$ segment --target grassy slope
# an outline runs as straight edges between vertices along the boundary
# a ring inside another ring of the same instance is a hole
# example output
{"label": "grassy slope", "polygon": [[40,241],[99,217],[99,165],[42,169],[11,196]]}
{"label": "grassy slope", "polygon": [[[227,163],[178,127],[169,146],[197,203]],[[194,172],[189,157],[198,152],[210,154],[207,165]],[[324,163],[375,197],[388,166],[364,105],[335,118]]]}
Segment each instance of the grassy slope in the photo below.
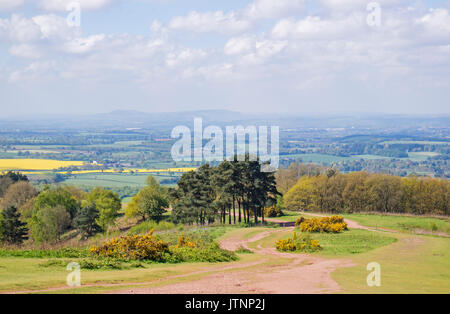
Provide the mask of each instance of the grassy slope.
{"label": "grassy slope", "polygon": [[[67,291],[66,278],[69,273],[65,268],[59,266],[53,267],[42,267],[41,264],[45,263],[49,259],[9,258],[0,258],[0,291],[13,291],[45,289],[52,287],[60,287]],[[150,285],[155,284],[159,280],[168,280],[173,276],[208,270],[213,271],[224,266],[223,263],[184,263],[180,264],[148,264],[143,268],[139,268],[127,270],[82,270],[81,274],[82,284],[87,286],[91,284],[101,283],[102,285],[126,283],[139,283],[144,282]],[[250,254],[243,254],[240,261],[230,263],[239,263],[254,260],[254,256]],[[97,287],[93,290],[102,291],[106,289],[102,287]],[[77,259],[70,259],[76,263]]]}
{"label": "grassy slope", "polygon": [[345,214],[344,217],[355,221],[363,225],[376,228],[377,227],[401,231],[413,231],[418,229],[432,231],[434,226],[436,232],[442,232],[450,234],[450,219],[443,219],[427,217],[398,216],[388,215],[359,214]]}
{"label": "grassy slope", "polygon": [[[341,268],[332,273],[332,277],[342,286],[343,292],[352,293],[450,293],[450,239],[436,236],[412,235],[404,232],[410,232],[416,229],[431,230],[432,225],[437,226],[439,232],[448,232],[449,220],[428,217],[388,216],[361,214],[351,214],[344,217],[356,221],[362,225],[372,227],[386,228],[402,232],[403,233],[374,232],[363,230],[351,230],[342,234],[317,234],[312,237],[318,239],[324,248],[318,255],[333,257],[350,257],[355,266],[346,268]],[[369,273],[366,269],[366,264],[375,261],[381,265],[381,287],[369,287],[366,283],[366,278]],[[291,232],[275,237],[270,237],[263,240],[264,246],[270,246],[278,238],[291,236]],[[293,212],[288,212],[279,219],[293,221],[300,215]],[[353,254],[357,252],[362,254]]]}
{"label": "grassy slope", "polygon": [[[317,254],[326,258],[350,259],[356,266],[338,269],[331,276],[342,286],[344,292],[367,293],[405,293],[450,292],[450,239],[439,237],[414,235],[402,233],[373,232],[365,230],[351,230],[342,234],[316,234],[312,237],[318,239],[325,250]],[[145,286],[152,286],[194,279],[219,271],[225,264],[188,263],[184,264],[150,264],[142,268],[127,270],[82,270],[82,285],[99,283],[106,284],[113,283],[134,286],[141,282],[146,282]],[[35,289],[44,289],[48,287],[64,287],[68,272],[63,267],[41,267],[48,259],[10,258],[0,258],[0,291]],[[214,236],[220,239],[227,238],[247,239],[261,232],[274,229],[262,228],[217,228]],[[381,264],[382,287],[368,287],[366,283],[367,270],[366,264],[375,261]],[[250,248],[259,245],[272,248],[277,239],[291,235],[291,230],[284,232],[278,232],[257,242],[250,244]],[[377,224],[381,227],[396,226],[391,223],[396,221],[397,217],[389,219],[381,225],[378,220],[382,217],[370,215],[361,215],[368,225]],[[93,287],[85,286],[80,289],[72,290],[63,289],[66,292],[98,292],[118,289],[118,287]],[[257,254],[240,254],[241,260],[232,263],[240,265],[268,257]],[[289,261],[278,257],[276,261],[272,259],[257,267],[263,267],[268,263],[282,264]],[[290,217],[297,217],[297,213],[288,213]],[[421,222],[423,218],[407,217],[416,220]],[[186,276],[175,278],[170,277],[182,274]]]}
{"label": "grassy slope", "polygon": [[[349,268],[342,268],[335,271],[332,276],[343,288],[343,292],[352,293],[450,293],[450,240],[445,238],[422,236],[413,236],[401,234],[397,234],[398,241],[392,245],[384,247],[356,256],[351,260],[357,265]],[[378,262],[381,267],[381,287],[369,287],[366,283],[366,278],[369,273],[366,269],[366,265],[371,262]]]}

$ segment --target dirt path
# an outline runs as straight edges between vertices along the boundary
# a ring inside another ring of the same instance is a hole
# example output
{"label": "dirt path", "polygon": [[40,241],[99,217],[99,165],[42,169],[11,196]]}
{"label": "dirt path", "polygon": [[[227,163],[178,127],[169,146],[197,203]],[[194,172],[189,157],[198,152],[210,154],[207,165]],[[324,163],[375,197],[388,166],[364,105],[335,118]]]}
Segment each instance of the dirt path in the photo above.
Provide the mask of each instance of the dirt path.
{"label": "dirt path", "polygon": [[[332,279],[330,274],[338,267],[348,267],[353,265],[350,260],[334,259],[327,259],[305,254],[280,253],[274,248],[264,248],[258,245],[256,249],[250,249],[272,263],[256,265],[251,270],[229,269],[233,271],[213,274],[194,281],[177,283],[153,288],[139,288],[115,291],[115,293],[149,294],[168,293],[188,293],[207,294],[212,293],[216,294],[225,293],[259,293],[263,294],[274,293],[298,294],[303,293],[329,293],[341,291],[339,285]],[[285,232],[294,228],[283,228],[264,231],[253,236],[248,239],[230,238],[220,242],[222,248],[230,250],[235,250],[242,247],[250,250],[249,244],[259,241],[276,233]],[[283,260],[289,263],[279,263]]]}

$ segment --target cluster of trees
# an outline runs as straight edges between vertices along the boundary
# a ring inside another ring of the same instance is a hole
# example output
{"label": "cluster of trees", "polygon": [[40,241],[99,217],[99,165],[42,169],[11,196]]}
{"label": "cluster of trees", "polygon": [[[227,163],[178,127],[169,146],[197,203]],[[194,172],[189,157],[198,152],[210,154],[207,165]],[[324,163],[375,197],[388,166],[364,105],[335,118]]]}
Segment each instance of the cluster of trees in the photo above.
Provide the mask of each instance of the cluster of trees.
{"label": "cluster of trees", "polygon": [[30,236],[35,243],[54,243],[60,240],[62,235],[71,230],[76,230],[84,239],[98,232],[105,231],[114,224],[121,206],[121,201],[118,195],[111,191],[100,188],[94,188],[89,194],[73,186],[45,186],[41,192],[30,184],[27,177],[10,171],[5,175],[0,176],[0,238],[1,242],[9,244],[20,244]]}
{"label": "cluster of trees", "polygon": [[395,213],[407,213],[419,215],[427,214],[442,215],[448,215],[450,204],[450,182],[444,179],[409,177],[403,178],[385,174],[370,174],[366,172],[355,172],[347,174],[341,174],[335,169],[329,169],[323,173],[311,176],[306,175],[301,177],[298,181],[284,196],[284,204],[287,209],[300,210],[319,211],[336,213],[347,212],[372,212]]}
{"label": "cluster of trees", "polygon": [[207,164],[202,166],[196,171],[183,174],[179,181],[176,189],[171,189],[172,216],[173,220],[189,224],[196,223],[200,224],[213,223],[219,217],[221,223],[226,223],[227,219],[229,224],[239,222],[251,223],[252,215],[256,224],[260,216],[264,223],[264,208],[274,203],[278,194],[274,173],[260,172],[261,164],[257,161],[250,161],[248,154],[244,161],[237,161],[236,157],[231,161],[224,161],[215,168]]}
{"label": "cluster of trees", "polygon": [[138,192],[127,206],[125,213],[128,218],[133,217],[138,217],[141,221],[152,220],[159,222],[162,218],[163,214],[166,212],[166,208],[169,207],[169,196],[168,189],[161,186],[153,176],[148,176],[146,181],[147,185]]}

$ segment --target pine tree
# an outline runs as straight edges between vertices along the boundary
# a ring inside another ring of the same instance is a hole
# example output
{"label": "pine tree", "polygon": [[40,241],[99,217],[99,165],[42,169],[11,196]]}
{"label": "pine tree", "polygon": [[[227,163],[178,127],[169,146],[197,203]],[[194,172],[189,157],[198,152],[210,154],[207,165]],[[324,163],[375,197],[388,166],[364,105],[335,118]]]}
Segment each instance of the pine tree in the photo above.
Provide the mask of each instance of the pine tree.
{"label": "pine tree", "polygon": [[13,206],[10,206],[2,212],[1,227],[2,232],[1,237],[1,241],[9,244],[21,244],[24,240],[28,239],[27,234],[29,229],[24,226],[27,224],[20,221],[20,213],[18,213],[17,208]]}
{"label": "pine tree", "polygon": [[99,217],[99,211],[96,206],[95,203],[91,202],[86,206],[82,207],[74,221],[74,225],[78,230],[81,235],[82,239],[86,239],[92,236],[101,231],[102,231],[101,227],[97,224],[97,220]]}

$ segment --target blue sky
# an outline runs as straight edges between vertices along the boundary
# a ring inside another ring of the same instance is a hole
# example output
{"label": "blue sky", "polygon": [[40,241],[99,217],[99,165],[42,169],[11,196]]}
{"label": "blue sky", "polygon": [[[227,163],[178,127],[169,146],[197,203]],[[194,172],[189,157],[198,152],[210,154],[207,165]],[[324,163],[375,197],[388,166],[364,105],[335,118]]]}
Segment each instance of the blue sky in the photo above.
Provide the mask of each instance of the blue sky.
{"label": "blue sky", "polygon": [[[210,109],[227,109],[248,112],[336,113],[365,112],[431,114],[450,113],[450,1],[375,0],[378,11],[368,11],[366,0],[251,0],[245,1],[177,0],[0,0],[0,108],[3,116],[55,113],[93,113],[124,109],[152,112]],[[77,2],[81,9],[81,23],[78,28],[67,24],[67,3]],[[367,23],[368,17],[379,13],[379,24]]]}

